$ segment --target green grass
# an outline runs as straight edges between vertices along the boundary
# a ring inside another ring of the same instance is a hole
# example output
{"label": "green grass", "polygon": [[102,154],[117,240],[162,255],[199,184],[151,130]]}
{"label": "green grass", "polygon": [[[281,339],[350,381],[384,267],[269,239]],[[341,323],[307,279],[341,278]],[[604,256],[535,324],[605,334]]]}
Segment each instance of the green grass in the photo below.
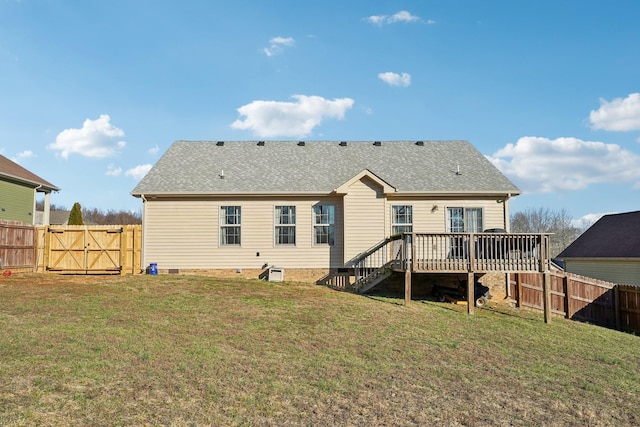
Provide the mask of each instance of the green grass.
{"label": "green grass", "polygon": [[489,425],[640,425],[640,337],[557,318],[545,325],[540,314],[496,305],[467,316],[466,307],[419,300],[404,308],[401,299],[358,296],[313,285],[170,275],[115,277],[17,275],[0,279],[0,425],[18,426],[57,425]]}

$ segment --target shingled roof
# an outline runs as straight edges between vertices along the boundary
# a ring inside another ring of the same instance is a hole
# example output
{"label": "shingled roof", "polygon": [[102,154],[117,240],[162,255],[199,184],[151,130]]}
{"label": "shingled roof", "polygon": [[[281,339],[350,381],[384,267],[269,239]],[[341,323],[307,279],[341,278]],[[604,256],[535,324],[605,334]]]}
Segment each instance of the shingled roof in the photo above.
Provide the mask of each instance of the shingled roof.
{"label": "shingled roof", "polygon": [[49,182],[43,179],[31,172],[16,163],[1,155],[0,156],[0,176],[9,180],[26,184],[35,187],[33,188],[40,187],[41,192],[59,191],[60,189]]}
{"label": "shingled roof", "polygon": [[386,183],[399,193],[474,193],[516,195],[521,192],[499,170],[467,141],[370,141],[366,142],[312,141],[303,142],[287,141],[176,141],[130,193],[135,196],[150,195],[239,194],[313,193],[328,194],[364,171]]}
{"label": "shingled roof", "polygon": [[605,215],[588,229],[563,251],[557,256],[561,259],[572,258],[640,258],[640,211],[624,213]]}

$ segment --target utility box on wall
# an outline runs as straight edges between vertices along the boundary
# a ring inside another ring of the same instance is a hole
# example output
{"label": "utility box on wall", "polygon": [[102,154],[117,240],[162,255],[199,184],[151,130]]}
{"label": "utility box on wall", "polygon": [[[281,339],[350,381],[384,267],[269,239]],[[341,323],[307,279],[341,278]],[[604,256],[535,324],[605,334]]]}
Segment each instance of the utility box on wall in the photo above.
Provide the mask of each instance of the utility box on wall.
{"label": "utility box on wall", "polygon": [[273,266],[269,268],[268,273],[268,281],[278,281],[280,282],[284,280],[284,270],[285,269]]}

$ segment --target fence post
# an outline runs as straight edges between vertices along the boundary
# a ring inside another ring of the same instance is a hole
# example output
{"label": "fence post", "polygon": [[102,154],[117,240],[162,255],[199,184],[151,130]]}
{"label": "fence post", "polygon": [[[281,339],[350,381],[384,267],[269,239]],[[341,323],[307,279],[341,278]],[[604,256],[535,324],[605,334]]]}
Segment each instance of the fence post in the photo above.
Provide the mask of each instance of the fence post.
{"label": "fence post", "polygon": [[126,275],[128,268],[128,258],[127,254],[128,248],[128,240],[130,235],[131,230],[128,226],[124,227],[123,225],[120,237],[120,264],[121,268],[120,273],[122,275]]}
{"label": "fence post", "polygon": [[522,308],[522,274],[520,273],[515,273],[516,285],[516,307],[518,308]]}
{"label": "fence post", "polygon": [[545,323],[551,323],[551,316],[552,312],[551,305],[551,282],[550,273],[548,270],[543,273],[543,295],[544,315],[544,319]]}
{"label": "fence post", "polygon": [[563,289],[565,296],[564,300],[565,316],[567,319],[571,319],[573,313],[570,312],[571,304],[570,305],[571,291],[572,291],[568,277],[565,272],[562,277],[563,281]]}
{"label": "fence post", "polygon": [[615,324],[616,330],[621,330],[621,324],[620,301],[620,294],[619,285],[617,284],[613,287],[614,306]]}

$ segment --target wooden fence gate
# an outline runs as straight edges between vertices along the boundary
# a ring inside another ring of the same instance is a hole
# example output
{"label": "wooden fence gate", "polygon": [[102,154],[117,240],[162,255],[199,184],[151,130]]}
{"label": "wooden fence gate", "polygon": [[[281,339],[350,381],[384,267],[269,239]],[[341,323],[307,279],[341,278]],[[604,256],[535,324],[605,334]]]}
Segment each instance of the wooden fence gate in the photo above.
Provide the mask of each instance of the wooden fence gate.
{"label": "wooden fence gate", "polygon": [[37,271],[76,274],[111,274],[140,273],[141,269],[140,249],[141,245],[141,225],[128,225],[126,226],[50,226],[38,228],[37,249]]}

